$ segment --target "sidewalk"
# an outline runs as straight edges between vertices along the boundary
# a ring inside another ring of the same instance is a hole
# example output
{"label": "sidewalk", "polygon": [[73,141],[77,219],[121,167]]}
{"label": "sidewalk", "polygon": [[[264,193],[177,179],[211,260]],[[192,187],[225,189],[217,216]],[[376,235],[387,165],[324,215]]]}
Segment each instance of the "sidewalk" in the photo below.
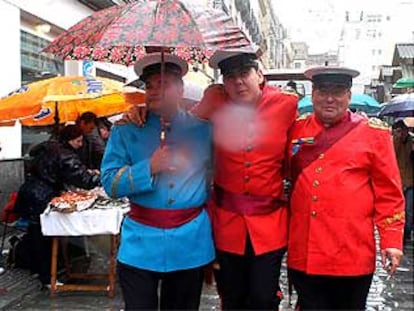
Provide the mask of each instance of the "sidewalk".
{"label": "sidewalk", "polygon": [[[104,310],[113,311],[123,309],[123,302],[121,293],[118,283],[115,298],[111,299],[103,292],[61,292],[54,298],[50,298],[48,290],[41,290],[40,282],[30,276],[29,272],[18,269],[7,269],[4,274],[0,275],[0,310]],[[390,279],[377,261],[377,271],[374,276],[367,303],[367,310],[406,311],[414,309],[413,268],[413,247],[412,243],[404,248],[405,255],[400,268],[395,277]],[[107,252],[101,242],[94,241],[91,250],[91,272],[102,272],[107,266]],[[214,286],[205,285],[203,292],[200,310],[219,310],[219,299]],[[293,307],[288,305],[286,267],[284,262],[281,273],[281,286],[285,296],[280,311],[293,311]],[[296,296],[294,293],[291,303],[295,304]]]}
{"label": "sidewalk", "polygon": [[[31,276],[29,271],[21,269],[9,269],[7,266],[7,254],[0,254],[0,265],[2,272],[0,275],[0,310],[5,310],[8,306],[21,300],[24,295],[29,292],[37,292],[40,288],[40,284],[37,279]],[[4,250],[10,250],[9,238],[14,235],[22,235],[23,232],[13,227],[9,227],[6,236]],[[3,234],[4,224],[0,224],[1,233]]]}

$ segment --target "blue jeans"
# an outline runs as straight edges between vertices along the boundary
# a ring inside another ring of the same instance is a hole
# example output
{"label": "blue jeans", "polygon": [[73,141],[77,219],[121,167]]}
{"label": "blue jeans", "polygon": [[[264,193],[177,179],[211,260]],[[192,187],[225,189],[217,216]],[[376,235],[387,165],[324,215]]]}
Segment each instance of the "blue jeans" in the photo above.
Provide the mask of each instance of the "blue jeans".
{"label": "blue jeans", "polygon": [[413,230],[413,187],[404,187],[405,207],[405,222],[404,237],[406,238],[410,238]]}

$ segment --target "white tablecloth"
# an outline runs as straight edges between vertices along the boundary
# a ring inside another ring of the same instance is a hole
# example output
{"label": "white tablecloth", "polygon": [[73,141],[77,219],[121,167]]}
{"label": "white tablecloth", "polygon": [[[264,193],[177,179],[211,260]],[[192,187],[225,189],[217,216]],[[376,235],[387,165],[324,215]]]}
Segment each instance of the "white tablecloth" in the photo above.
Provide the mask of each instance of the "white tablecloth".
{"label": "white tablecloth", "polygon": [[111,234],[117,234],[120,232],[120,228],[124,215],[128,210],[128,208],[113,207],[115,208],[95,209],[90,209],[79,212],[65,213],[51,211],[44,213],[40,216],[42,232],[44,236],[81,236]]}

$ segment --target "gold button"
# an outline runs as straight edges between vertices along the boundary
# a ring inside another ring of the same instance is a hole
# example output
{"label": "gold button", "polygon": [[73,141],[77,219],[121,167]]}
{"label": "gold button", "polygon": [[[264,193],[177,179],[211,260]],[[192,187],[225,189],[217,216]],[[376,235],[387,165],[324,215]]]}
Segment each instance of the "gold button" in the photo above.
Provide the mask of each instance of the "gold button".
{"label": "gold button", "polygon": [[246,167],[250,167],[251,166],[251,162],[245,162],[245,165]]}
{"label": "gold button", "polygon": [[312,217],[316,217],[317,216],[317,212],[316,211],[312,211],[311,214]]}
{"label": "gold button", "polygon": [[254,148],[252,146],[248,146],[244,149],[248,152],[249,152]]}
{"label": "gold button", "polygon": [[312,201],[314,201],[314,202],[318,201],[318,197],[315,195],[312,196]]}
{"label": "gold button", "polygon": [[247,175],[245,176],[244,177],[245,182],[248,182],[250,180],[250,176]]}
{"label": "gold button", "polygon": [[170,204],[174,203],[175,200],[173,198],[169,198],[168,200],[168,204]]}
{"label": "gold button", "polygon": [[316,173],[320,174],[322,171],[322,166],[321,168],[320,166],[316,168],[315,171]]}
{"label": "gold button", "polygon": [[319,156],[319,159],[323,159],[324,158],[324,154],[322,152]]}
{"label": "gold button", "polygon": [[316,187],[317,187],[321,184],[320,183],[318,180],[314,180],[313,182],[313,186]]}

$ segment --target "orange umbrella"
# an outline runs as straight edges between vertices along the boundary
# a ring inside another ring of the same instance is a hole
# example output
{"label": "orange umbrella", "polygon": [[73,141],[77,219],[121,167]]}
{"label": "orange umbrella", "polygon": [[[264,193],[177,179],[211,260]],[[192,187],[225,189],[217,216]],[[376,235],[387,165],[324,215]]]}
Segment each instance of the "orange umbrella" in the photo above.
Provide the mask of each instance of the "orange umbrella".
{"label": "orange umbrella", "polygon": [[[86,111],[94,112],[98,117],[114,115],[128,110],[130,106],[129,102],[125,100],[123,93],[124,87],[122,83],[114,80],[100,77],[62,76],[31,83],[23,86],[0,100],[0,124],[9,124],[18,119],[24,126],[42,126],[75,121],[79,115]],[[138,102],[144,102],[145,95],[143,91],[137,91],[135,96]]]}

